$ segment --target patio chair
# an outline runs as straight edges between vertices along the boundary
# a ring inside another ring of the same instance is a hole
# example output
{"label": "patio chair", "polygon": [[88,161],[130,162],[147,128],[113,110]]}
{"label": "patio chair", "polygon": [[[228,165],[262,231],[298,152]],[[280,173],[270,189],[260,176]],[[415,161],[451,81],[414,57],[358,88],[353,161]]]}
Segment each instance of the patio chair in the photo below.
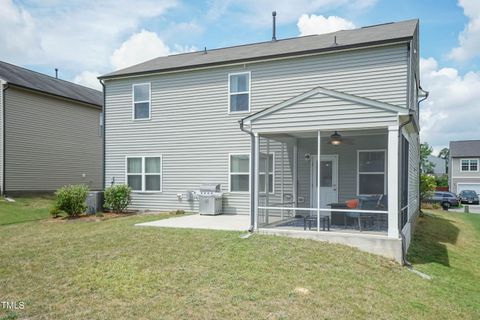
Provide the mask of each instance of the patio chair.
{"label": "patio chair", "polygon": [[[383,210],[387,207],[388,201],[388,195],[376,195],[374,196],[363,196],[359,198],[359,204],[357,208],[361,210],[379,211]],[[370,213],[366,213],[359,211],[357,212],[347,212],[346,215],[347,217],[355,219],[358,225],[359,231],[362,231],[362,222],[364,222],[366,228],[369,221],[372,226],[377,225],[378,227],[379,214]]]}

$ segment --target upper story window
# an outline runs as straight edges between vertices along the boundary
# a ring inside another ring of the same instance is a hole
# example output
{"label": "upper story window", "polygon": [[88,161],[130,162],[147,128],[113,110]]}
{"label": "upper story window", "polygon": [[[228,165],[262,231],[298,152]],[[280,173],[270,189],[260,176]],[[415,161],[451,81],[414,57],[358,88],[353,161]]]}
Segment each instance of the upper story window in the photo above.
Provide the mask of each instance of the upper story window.
{"label": "upper story window", "polygon": [[132,86],[133,96],[133,120],[146,120],[150,119],[151,105],[151,92],[150,94],[151,88],[150,83],[146,83],[142,84],[135,84]]}
{"label": "upper story window", "polygon": [[241,73],[229,74],[229,113],[242,112],[250,112],[250,72]]}
{"label": "upper story window", "polygon": [[461,159],[461,171],[464,172],[477,172],[478,170],[478,159]]}

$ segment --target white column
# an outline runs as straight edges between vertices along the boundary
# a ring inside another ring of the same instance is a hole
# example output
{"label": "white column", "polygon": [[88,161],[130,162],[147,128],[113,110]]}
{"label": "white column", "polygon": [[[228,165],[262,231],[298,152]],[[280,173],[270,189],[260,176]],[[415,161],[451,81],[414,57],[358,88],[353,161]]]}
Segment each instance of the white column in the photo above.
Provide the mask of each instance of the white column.
{"label": "white column", "polygon": [[398,126],[390,126],[388,129],[388,170],[387,174],[388,200],[388,237],[397,238],[399,237],[398,223],[399,215],[399,201],[398,197],[399,193],[399,141],[398,133],[399,134]]}
{"label": "white column", "polygon": [[254,179],[254,190],[250,191],[254,193],[254,215],[255,213],[254,222],[254,227],[256,231],[258,229],[258,225],[259,209],[258,210],[259,202],[259,170],[260,148],[260,141],[259,136],[256,132],[255,135],[255,149],[254,154],[255,158],[254,163],[254,174],[252,178]]}
{"label": "white column", "polygon": [[[318,164],[317,173],[317,209],[320,209],[320,181],[321,177],[320,173],[321,169],[320,162],[321,164],[320,158],[321,160],[321,133],[319,129],[317,136],[317,166]],[[320,212],[321,211],[317,210],[317,231],[320,231]]]}

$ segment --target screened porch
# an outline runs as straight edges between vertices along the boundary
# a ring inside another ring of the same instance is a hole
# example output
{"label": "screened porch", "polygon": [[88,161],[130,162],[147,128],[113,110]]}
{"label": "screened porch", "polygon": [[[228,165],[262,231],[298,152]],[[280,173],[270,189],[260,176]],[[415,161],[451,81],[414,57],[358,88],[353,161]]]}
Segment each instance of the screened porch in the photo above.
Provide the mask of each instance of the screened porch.
{"label": "screened porch", "polygon": [[274,229],[324,232],[364,233],[386,235],[388,231],[389,218],[388,181],[388,128],[380,129],[346,130],[342,131],[328,130],[305,132],[294,132],[257,135],[255,146],[258,162],[253,161],[258,176],[254,174],[258,181],[258,186],[254,195],[256,206],[255,224],[258,229]]}

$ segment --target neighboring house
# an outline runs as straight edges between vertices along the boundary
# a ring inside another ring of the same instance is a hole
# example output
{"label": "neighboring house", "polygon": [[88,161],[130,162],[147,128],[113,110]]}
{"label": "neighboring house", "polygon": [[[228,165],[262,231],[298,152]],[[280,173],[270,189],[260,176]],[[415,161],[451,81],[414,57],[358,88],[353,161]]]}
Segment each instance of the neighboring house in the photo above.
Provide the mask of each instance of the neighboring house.
{"label": "neighboring house", "polygon": [[480,154],[480,140],[468,140],[466,141],[450,141],[449,180],[450,191],[454,193],[458,194],[463,190],[474,190],[480,195],[480,172],[479,168]]}
{"label": "neighboring house", "polygon": [[[223,212],[229,214],[250,214],[253,230],[312,237],[354,245],[401,260],[402,240],[407,248],[419,205],[419,150],[418,105],[419,85],[418,19],[345,31],[162,57],[99,77],[105,85],[105,185],[127,183],[133,188],[132,209],[166,210],[181,209],[197,213],[199,203],[187,196],[189,190],[196,191],[205,183],[221,184],[224,193]],[[329,219],[334,233],[312,232],[328,227]],[[349,202],[355,209],[345,208],[345,201],[353,198],[362,200]]]}
{"label": "neighboring house", "polygon": [[102,131],[100,120],[103,99],[101,92],[0,61],[0,123],[2,128],[0,132],[0,186],[2,193],[7,194],[54,191],[63,185],[85,183],[92,189],[102,189]]}
{"label": "neighboring house", "polygon": [[[446,164],[446,160],[442,158],[431,155],[427,156],[427,161],[431,162],[433,164],[432,171],[431,173],[436,176],[443,176],[447,174]],[[426,170],[422,168],[424,172]]]}

